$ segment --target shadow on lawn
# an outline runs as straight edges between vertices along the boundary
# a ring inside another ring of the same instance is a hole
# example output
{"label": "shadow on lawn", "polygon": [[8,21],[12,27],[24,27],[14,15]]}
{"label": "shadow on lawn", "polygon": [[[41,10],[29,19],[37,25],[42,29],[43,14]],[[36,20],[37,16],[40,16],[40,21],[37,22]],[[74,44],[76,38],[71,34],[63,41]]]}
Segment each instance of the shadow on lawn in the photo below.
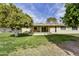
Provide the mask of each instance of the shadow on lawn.
{"label": "shadow on lawn", "polygon": [[[69,55],[70,55],[67,51],[69,51],[73,52],[75,56],[76,55],[79,55],[79,52],[78,54],[76,53],[72,50],[68,48],[64,45],[62,45],[66,43],[65,42],[73,41],[76,42],[78,41],[79,37],[78,37],[71,35],[58,34],[54,34],[52,35],[45,35],[45,36],[48,40],[50,42],[54,43],[65,52]],[[68,50],[66,51],[64,50]]]}
{"label": "shadow on lawn", "polygon": [[[17,37],[22,37],[31,36],[33,36],[28,34],[28,33],[20,33],[20,35],[19,33]],[[14,37],[16,36],[13,34],[9,36]]]}

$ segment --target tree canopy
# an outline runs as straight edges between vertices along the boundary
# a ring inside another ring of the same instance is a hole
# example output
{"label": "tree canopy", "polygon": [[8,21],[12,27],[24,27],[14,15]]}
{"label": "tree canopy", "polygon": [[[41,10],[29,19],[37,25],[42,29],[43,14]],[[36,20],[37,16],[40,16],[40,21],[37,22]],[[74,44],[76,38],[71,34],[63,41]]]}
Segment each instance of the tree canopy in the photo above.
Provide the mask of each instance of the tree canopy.
{"label": "tree canopy", "polygon": [[57,19],[52,17],[49,17],[47,20],[48,23],[56,23],[57,21]]}
{"label": "tree canopy", "polygon": [[66,9],[66,12],[63,18],[62,18],[64,23],[69,26],[79,26],[79,3],[70,3],[65,5]]}
{"label": "tree canopy", "polygon": [[13,28],[19,28],[29,26],[31,26],[33,21],[32,22],[32,18],[27,14],[23,13],[21,9],[17,8],[14,4],[10,3],[11,4],[0,4],[0,27]]}

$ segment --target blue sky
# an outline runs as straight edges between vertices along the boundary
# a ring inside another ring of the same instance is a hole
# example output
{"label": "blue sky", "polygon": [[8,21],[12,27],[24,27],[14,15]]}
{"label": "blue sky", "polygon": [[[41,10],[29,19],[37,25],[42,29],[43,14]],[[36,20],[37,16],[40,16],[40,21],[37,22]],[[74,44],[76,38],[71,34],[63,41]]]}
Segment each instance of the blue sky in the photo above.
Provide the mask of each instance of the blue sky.
{"label": "blue sky", "polygon": [[65,6],[64,8],[65,4],[61,3],[16,3],[15,5],[21,9],[24,11],[22,12],[29,14],[33,19],[34,23],[45,23],[47,19],[48,18],[50,17],[54,17],[58,19],[59,22],[61,16],[62,17],[63,17],[65,13]]}

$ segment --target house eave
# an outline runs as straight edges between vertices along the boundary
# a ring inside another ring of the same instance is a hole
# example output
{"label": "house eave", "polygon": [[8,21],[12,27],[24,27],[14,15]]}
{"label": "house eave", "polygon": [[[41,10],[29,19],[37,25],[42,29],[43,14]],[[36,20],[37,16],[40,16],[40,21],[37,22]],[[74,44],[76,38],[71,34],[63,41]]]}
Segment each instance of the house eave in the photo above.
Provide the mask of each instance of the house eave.
{"label": "house eave", "polygon": [[33,24],[33,26],[65,26],[67,25],[61,24]]}

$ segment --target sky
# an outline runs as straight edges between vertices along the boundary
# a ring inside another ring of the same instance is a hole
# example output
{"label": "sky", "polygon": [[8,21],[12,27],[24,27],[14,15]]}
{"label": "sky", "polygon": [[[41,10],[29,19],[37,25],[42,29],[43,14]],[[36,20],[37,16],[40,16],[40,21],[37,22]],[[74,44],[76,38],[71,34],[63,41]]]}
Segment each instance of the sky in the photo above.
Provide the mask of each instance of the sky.
{"label": "sky", "polygon": [[58,23],[61,18],[59,17],[63,17],[65,13],[65,9],[67,8],[63,7],[66,5],[62,3],[16,3],[15,5],[19,8],[23,10],[23,12],[29,14],[33,19],[34,23],[45,23],[47,19],[47,18],[51,17],[55,17],[58,21]]}

